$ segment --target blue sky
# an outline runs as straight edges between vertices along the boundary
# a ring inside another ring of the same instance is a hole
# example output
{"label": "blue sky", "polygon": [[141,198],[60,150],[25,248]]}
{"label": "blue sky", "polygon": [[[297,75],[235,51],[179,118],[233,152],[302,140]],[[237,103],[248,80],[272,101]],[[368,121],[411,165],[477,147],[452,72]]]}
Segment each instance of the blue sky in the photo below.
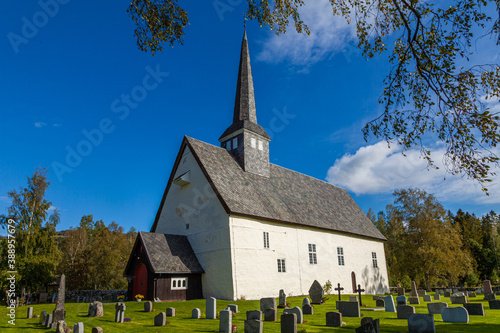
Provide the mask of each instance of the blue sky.
{"label": "blue sky", "polygon": [[[150,229],[183,136],[187,135],[215,145],[220,135],[231,123],[243,22],[244,2],[221,0],[182,3],[188,11],[190,21],[183,46],[166,47],[162,53],[154,57],[137,49],[133,35],[134,25],[126,13],[128,1],[97,1],[43,0],[39,2],[22,0],[0,3],[1,64],[0,87],[2,104],[0,114],[0,212],[10,205],[6,192],[26,184],[26,176],[31,175],[37,166],[48,167],[51,184],[46,196],[61,213],[60,230],[79,225],[81,216],[91,214],[107,223],[115,221],[127,229],[133,226],[140,231]],[[444,175],[442,171],[428,170],[416,151],[403,158],[396,147],[389,149],[377,140],[363,141],[361,127],[381,111],[377,101],[381,93],[382,81],[389,68],[384,56],[366,61],[356,48],[352,26],[330,17],[327,1],[316,1],[304,10],[304,20],[311,26],[312,36],[301,36],[292,32],[280,37],[250,21],[247,28],[255,88],[258,121],[272,136],[270,162],[347,188],[365,213],[371,206],[377,212],[393,201],[391,194],[395,188],[418,186],[435,194],[447,209],[455,211],[459,208],[481,215],[491,210],[500,211],[500,188],[496,179],[490,190],[492,195],[486,198],[472,182]],[[483,47],[481,54],[484,60],[498,62],[498,49]],[[434,147],[437,162],[443,149],[437,142]]]}

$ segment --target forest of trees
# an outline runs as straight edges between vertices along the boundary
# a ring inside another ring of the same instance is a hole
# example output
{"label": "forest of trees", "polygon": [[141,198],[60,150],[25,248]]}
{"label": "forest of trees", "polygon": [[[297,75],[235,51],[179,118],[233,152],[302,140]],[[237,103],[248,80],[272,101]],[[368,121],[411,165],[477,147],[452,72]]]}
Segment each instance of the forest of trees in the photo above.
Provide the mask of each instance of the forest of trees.
{"label": "forest of trees", "polygon": [[416,281],[418,285],[427,287],[456,285],[473,286],[478,286],[484,278],[497,283],[499,278],[499,265],[500,247],[496,245],[500,242],[500,216],[493,211],[480,218],[472,214],[460,210],[455,214],[445,210],[441,203],[432,195],[423,190],[409,188],[394,191],[394,203],[387,206],[385,211],[380,211],[377,215],[370,209],[368,216],[387,239],[385,250],[389,273],[390,286],[395,286],[399,283],[404,287],[409,288],[412,280]]}

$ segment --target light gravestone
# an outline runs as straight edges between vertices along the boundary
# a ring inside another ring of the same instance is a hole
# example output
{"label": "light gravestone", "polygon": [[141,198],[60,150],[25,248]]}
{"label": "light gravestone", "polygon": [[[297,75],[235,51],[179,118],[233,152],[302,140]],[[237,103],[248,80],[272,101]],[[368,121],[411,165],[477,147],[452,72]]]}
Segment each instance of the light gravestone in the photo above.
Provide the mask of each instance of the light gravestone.
{"label": "light gravestone", "polygon": [[56,333],[65,333],[65,329],[66,323],[63,321],[59,321],[58,323],[57,321],[56,329]]}
{"label": "light gravestone", "polygon": [[337,306],[340,313],[345,317],[360,317],[360,307],[358,302],[344,301],[339,301],[338,303],[337,301]]}
{"label": "light gravestone", "polygon": [[153,310],[153,305],[151,301],[148,301],[144,302],[144,311],[147,312],[152,312]]}
{"label": "light gravestone", "polygon": [[199,319],[201,316],[201,312],[199,308],[196,308],[192,310],[192,319]]}
{"label": "light gravestone", "polygon": [[79,322],[75,324],[74,323],[73,332],[74,333],[84,333],[84,326],[83,322]]}
{"label": "light gravestone", "polygon": [[427,306],[429,314],[441,314],[441,310],[446,307],[448,307],[448,304],[444,302],[437,302],[433,303],[428,303]]}
{"label": "light gravestone", "polygon": [[297,333],[297,324],[298,320],[296,314],[294,313],[286,313],[284,312],[281,317],[281,333]]}
{"label": "light gravestone", "polygon": [[231,311],[227,309],[225,310],[221,310],[219,314],[220,319],[219,322],[219,332],[231,333],[232,331],[232,311]]}
{"label": "light gravestone", "polygon": [[51,328],[51,327],[53,320],[53,314],[49,314],[51,313],[47,314],[45,322],[45,327],[47,328]]}
{"label": "light gravestone", "polygon": [[126,306],[125,304],[120,302],[115,305],[115,322],[119,323],[123,323],[124,322]]}
{"label": "light gravestone", "polygon": [[90,317],[102,317],[103,315],[103,304],[100,302],[96,301],[94,302],[89,304],[88,315]]}
{"label": "light gravestone", "polygon": [[443,322],[458,323],[468,323],[469,321],[469,315],[467,311],[464,307],[447,307],[442,309],[441,314],[443,321]]}
{"label": "light gravestone", "polygon": [[27,319],[31,318],[33,315],[33,307],[28,307],[27,310]]}
{"label": "light gravestone", "polygon": [[493,293],[492,285],[491,284],[490,280],[484,280],[483,283],[484,294],[489,294]]}
{"label": "light gravestone", "polygon": [[435,302],[437,300],[440,300],[440,294],[439,293],[435,293],[434,298]]}
{"label": "light gravestone", "polygon": [[311,299],[311,303],[315,304],[319,304],[323,303],[324,290],[323,289],[320,283],[316,280],[315,280],[311,286],[309,290],[309,295]]}
{"label": "light gravestone", "polygon": [[393,297],[391,296],[393,295],[389,295],[384,297],[385,309],[386,312],[396,312],[396,309]]}
{"label": "light gravestone", "polygon": [[103,329],[100,327],[96,327],[92,328],[92,329],[91,333],[103,333]]}
{"label": "light gravestone", "polygon": [[482,303],[467,303],[463,305],[466,309],[468,312],[469,316],[473,315],[478,316],[483,316],[485,315],[484,308]]}
{"label": "light gravestone", "polygon": [[160,313],[154,317],[154,325],[157,326],[165,326],[166,324],[166,313],[164,312],[162,312]]}
{"label": "light gravestone", "polygon": [[342,324],[342,314],[339,312],[327,312],[326,315],[326,326],[333,327],[340,327]]}
{"label": "light gravestone", "polygon": [[175,308],[171,307],[169,307],[165,310],[167,311],[165,312],[167,317],[175,317]]}
{"label": "light gravestone", "polygon": [[358,302],[358,297],[356,296],[349,296],[349,301],[354,302]]}
{"label": "light gravestone", "polygon": [[297,306],[293,308],[285,309],[283,312],[283,314],[287,313],[291,313],[296,314],[296,319],[298,324],[302,324],[303,322],[303,313],[301,308]]}
{"label": "light gravestone", "polygon": [[51,328],[56,328],[58,320],[59,321],[65,321],[65,312],[66,314],[65,305],[65,276],[63,273],[60,278],[60,282],[59,286],[58,293],[56,308],[53,313],[53,322]]}
{"label": "light gravestone", "polygon": [[282,308],[286,307],[286,295],[283,289],[282,288],[279,292],[279,303],[278,307]]}
{"label": "light gravestone", "polygon": [[362,322],[360,327],[356,328],[355,332],[358,333],[378,333],[380,332],[379,323],[379,319],[373,320],[373,319],[370,321],[368,321],[364,323]]}
{"label": "light gravestone", "polygon": [[431,295],[424,295],[423,297],[423,301],[426,302],[432,302],[432,300]]}
{"label": "light gravestone", "polygon": [[408,327],[409,333],[436,333],[435,327],[434,318],[432,314],[409,314],[408,317]]}
{"label": "light gravestone", "polygon": [[467,301],[466,296],[462,293],[456,293],[458,294],[451,295],[450,299],[452,304],[463,304],[467,303]]}
{"label": "light gravestone", "polygon": [[426,290],[423,289],[419,289],[418,288],[417,293],[419,297],[424,297],[422,296],[427,295]]}
{"label": "light gravestone", "polygon": [[406,305],[401,305],[397,307],[397,319],[407,319],[408,315],[416,313],[415,312],[415,308],[414,306]]}
{"label": "light gravestone", "polygon": [[409,294],[409,296],[417,297],[418,295],[416,283],[415,281],[411,281],[411,290]]}
{"label": "light gravestone", "polygon": [[401,295],[396,298],[396,302],[398,306],[401,305],[407,305],[407,297],[405,295]]}
{"label": "light gravestone", "polygon": [[206,300],[206,319],[216,319],[216,298],[212,297],[208,297]]}

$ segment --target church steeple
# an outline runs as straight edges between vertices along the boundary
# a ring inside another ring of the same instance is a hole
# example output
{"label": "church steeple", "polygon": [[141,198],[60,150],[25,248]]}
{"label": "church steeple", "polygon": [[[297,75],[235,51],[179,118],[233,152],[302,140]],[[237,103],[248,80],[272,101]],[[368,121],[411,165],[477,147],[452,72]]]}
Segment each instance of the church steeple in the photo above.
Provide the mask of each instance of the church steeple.
{"label": "church steeple", "polygon": [[223,148],[226,148],[245,171],[264,176],[269,176],[269,142],[271,139],[267,133],[257,122],[255,98],[252,73],[246,32],[245,30],[242,42],[241,49],[234,108],[233,119],[233,123],[225,131],[218,140]]}

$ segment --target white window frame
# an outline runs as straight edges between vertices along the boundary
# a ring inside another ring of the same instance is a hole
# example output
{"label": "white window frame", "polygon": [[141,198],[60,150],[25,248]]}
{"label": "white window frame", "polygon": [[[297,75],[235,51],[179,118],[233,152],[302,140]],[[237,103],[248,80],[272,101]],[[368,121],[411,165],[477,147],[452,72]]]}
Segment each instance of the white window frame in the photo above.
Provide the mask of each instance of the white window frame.
{"label": "white window frame", "polygon": [[264,230],[263,234],[264,246],[265,249],[269,249],[270,248],[269,239],[269,232],[265,232]]}
{"label": "white window frame", "polygon": [[251,146],[252,148],[256,148],[257,142],[256,144],[256,139],[255,138],[251,138]]}
{"label": "white window frame", "polygon": [[238,141],[237,137],[236,137],[232,139],[232,148],[234,149],[238,148]]}
{"label": "white window frame", "polygon": [[312,264],[317,264],[317,259],[316,244],[314,244],[310,243],[309,245],[308,243],[309,259],[309,263]]}
{"label": "white window frame", "polygon": [[171,290],[187,290],[188,288],[188,278],[186,277],[181,278],[175,277],[177,278],[172,277],[171,280]]}
{"label": "white window frame", "polygon": [[280,273],[286,273],[286,260],[284,259],[277,259],[278,271]]}
{"label": "white window frame", "polygon": [[260,140],[258,140],[258,149],[262,151],[264,150],[263,146],[263,142]]}
{"label": "white window frame", "polygon": [[377,259],[376,252],[372,252],[372,263],[374,268],[378,268],[378,264]]}
{"label": "white window frame", "polygon": [[339,266],[345,266],[345,262],[344,257],[343,247],[337,247],[338,263]]}

